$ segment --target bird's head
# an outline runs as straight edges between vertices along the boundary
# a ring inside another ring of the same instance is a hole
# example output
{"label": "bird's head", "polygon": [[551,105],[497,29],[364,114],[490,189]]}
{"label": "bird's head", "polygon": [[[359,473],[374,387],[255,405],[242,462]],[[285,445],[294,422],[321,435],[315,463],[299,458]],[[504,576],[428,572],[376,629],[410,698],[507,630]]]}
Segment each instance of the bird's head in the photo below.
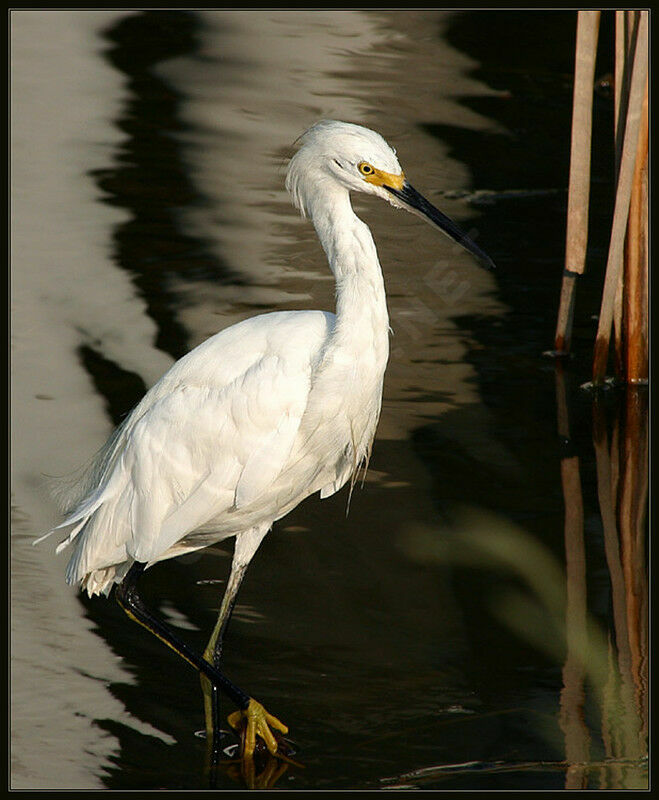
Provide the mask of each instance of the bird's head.
{"label": "bird's head", "polygon": [[313,217],[314,201],[337,190],[357,191],[378,196],[396,207],[405,209],[425,219],[474,255],[482,267],[494,269],[493,261],[449,218],[431,204],[410,185],[398,161],[395,151],[378,132],[355,124],[331,120],[323,120],[310,127],[298,140],[301,145],[289,164],[285,185],[302,215]]}

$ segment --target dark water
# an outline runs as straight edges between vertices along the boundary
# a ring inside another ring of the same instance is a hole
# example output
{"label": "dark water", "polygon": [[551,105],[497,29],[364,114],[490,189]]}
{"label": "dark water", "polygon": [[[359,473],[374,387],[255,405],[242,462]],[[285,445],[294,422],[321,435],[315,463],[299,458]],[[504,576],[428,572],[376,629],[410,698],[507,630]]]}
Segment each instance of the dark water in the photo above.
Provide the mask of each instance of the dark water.
{"label": "dark water", "polygon": [[[644,390],[586,393],[608,240],[612,187],[612,97],[595,94],[592,229],[587,272],[580,285],[572,357],[562,369],[542,354],[552,346],[564,245],[575,22],[574,12],[368,13],[385,39],[400,29],[400,59],[440,58],[445,46],[469,59],[458,70],[474,83],[471,92],[452,98],[466,116],[447,115],[441,97],[405,107],[404,78],[382,59],[382,42],[373,45],[372,61],[354,44],[353,73],[346,72],[346,90],[361,98],[387,81],[400,96],[405,136],[391,142],[423,191],[425,154],[434,144],[467,175],[462,187],[448,166],[436,199],[455,209],[499,267],[491,283],[462,302],[444,303],[417,333],[403,324],[393,354],[370,479],[345,516],[346,493],[325,502],[312,497],[273,529],[249,568],[226,645],[226,672],[288,724],[302,767],[259,763],[254,786],[323,789],[410,787],[441,789],[641,788],[647,785],[647,595],[646,564],[647,398]],[[118,17],[99,32],[98,56],[122,76],[123,95],[111,124],[122,134],[109,165],[89,164],[85,174],[97,189],[96,201],[122,211],[122,220],[111,227],[108,259],[125,274],[155,327],[153,347],[176,359],[209,333],[207,319],[194,327],[186,314],[209,288],[220,307],[244,317],[274,307],[330,306],[332,286],[317,279],[282,275],[277,284],[294,299],[270,305],[257,275],[237,262],[221,233],[233,210],[206,192],[193,151],[211,134],[187,115],[186,83],[158,67],[179,58],[203,79],[205,69],[233,81],[236,57],[208,47],[208,16],[191,12],[142,12]],[[111,789],[233,788],[246,785],[234,764],[207,772],[200,684],[188,666],[124,617],[115,603],[78,598],[97,642],[122,664],[122,675],[104,685],[124,713],[101,717],[88,708],[90,727],[113,743],[92,773],[99,784]],[[200,650],[212,629],[230,560],[230,544],[163,563],[144,575],[144,596]],[[81,336],[74,354],[115,425],[144,393],[149,379],[110,354],[101,337]],[[425,245],[442,248],[413,221],[396,228],[370,211],[394,314],[412,281],[400,264],[433,262]],[[325,269],[312,233],[289,218],[277,230],[281,259]],[[293,43],[310,22],[287,19],[279,34]],[[195,213],[212,215],[220,245],[202,225],[190,225]],[[217,13],[213,35],[230,35],[235,18]],[[254,188],[250,201],[281,213],[283,200],[262,199]],[[334,106],[318,92],[317,107],[327,117]],[[273,159],[290,143],[272,135]],[[606,44],[597,75],[612,70]],[[604,14],[601,37],[612,42],[611,20]],[[425,99],[433,97],[433,86],[420,74]],[[328,41],[352,46],[329,27]],[[425,280],[424,308],[434,302]],[[73,659],[71,668],[86,673],[85,664]],[[469,111],[487,121],[476,127]],[[473,287],[482,278],[466,270]]]}

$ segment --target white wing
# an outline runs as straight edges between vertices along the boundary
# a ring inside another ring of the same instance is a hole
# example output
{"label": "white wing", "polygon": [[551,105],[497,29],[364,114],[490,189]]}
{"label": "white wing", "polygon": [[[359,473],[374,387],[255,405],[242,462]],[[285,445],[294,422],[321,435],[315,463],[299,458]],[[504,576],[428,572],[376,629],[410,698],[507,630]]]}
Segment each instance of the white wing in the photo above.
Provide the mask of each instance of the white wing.
{"label": "white wing", "polygon": [[[127,452],[134,460],[129,489],[134,493],[132,535],[127,554],[139,561],[152,561],[185,535],[231,509],[239,509],[257,502],[259,497],[278,476],[287,461],[306,405],[311,375],[310,365],[286,369],[281,357],[270,355],[259,360],[246,373],[216,393],[190,386],[177,390],[145,415],[131,437]],[[154,497],[154,487],[160,492]]]}
{"label": "white wing", "polygon": [[307,401],[313,372],[335,318],[322,312],[280,312],[251,318],[212,337],[176,363],[144,397],[93,464],[88,482],[99,488],[80,499],[60,528],[77,523],[62,547],[79,537],[66,575],[70,583],[82,579],[88,572],[118,564],[130,557],[147,563],[158,559],[182,537],[228,511],[253,506],[279,474],[289,457]]}

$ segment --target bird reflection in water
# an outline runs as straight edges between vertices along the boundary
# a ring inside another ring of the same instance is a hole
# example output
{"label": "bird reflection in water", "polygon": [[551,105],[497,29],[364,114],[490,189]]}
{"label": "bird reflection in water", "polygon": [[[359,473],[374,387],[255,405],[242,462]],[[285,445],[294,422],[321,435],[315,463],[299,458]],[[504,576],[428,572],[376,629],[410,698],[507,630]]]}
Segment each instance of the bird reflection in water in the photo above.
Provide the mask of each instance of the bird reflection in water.
{"label": "bird reflection in water", "polygon": [[[296,752],[291,742],[277,734],[278,750],[274,757],[261,739],[257,739],[252,758],[246,758],[239,756],[245,750],[244,739],[247,727],[245,721],[240,726],[239,741],[235,741],[235,734],[224,731],[220,732],[221,744],[210,742],[207,751],[207,771],[209,778],[209,788],[218,788],[220,774],[225,775],[233,781],[250,789],[272,789],[291,767],[303,769],[304,765],[292,757]],[[227,784],[222,782],[222,787]]]}

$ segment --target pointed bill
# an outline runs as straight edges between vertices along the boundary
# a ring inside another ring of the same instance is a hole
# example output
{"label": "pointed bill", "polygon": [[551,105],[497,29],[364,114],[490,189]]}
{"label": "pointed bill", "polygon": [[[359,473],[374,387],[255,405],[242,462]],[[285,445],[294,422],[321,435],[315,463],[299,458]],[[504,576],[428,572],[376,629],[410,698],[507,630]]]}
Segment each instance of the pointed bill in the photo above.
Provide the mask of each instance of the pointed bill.
{"label": "pointed bill", "polygon": [[474,241],[465,233],[447,216],[440,211],[429,202],[405,180],[395,185],[388,182],[382,182],[383,187],[398,200],[398,204],[429,222],[447,235],[475,257],[481,267],[490,270],[495,269],[495,265],[490,257],[476,245]]}

